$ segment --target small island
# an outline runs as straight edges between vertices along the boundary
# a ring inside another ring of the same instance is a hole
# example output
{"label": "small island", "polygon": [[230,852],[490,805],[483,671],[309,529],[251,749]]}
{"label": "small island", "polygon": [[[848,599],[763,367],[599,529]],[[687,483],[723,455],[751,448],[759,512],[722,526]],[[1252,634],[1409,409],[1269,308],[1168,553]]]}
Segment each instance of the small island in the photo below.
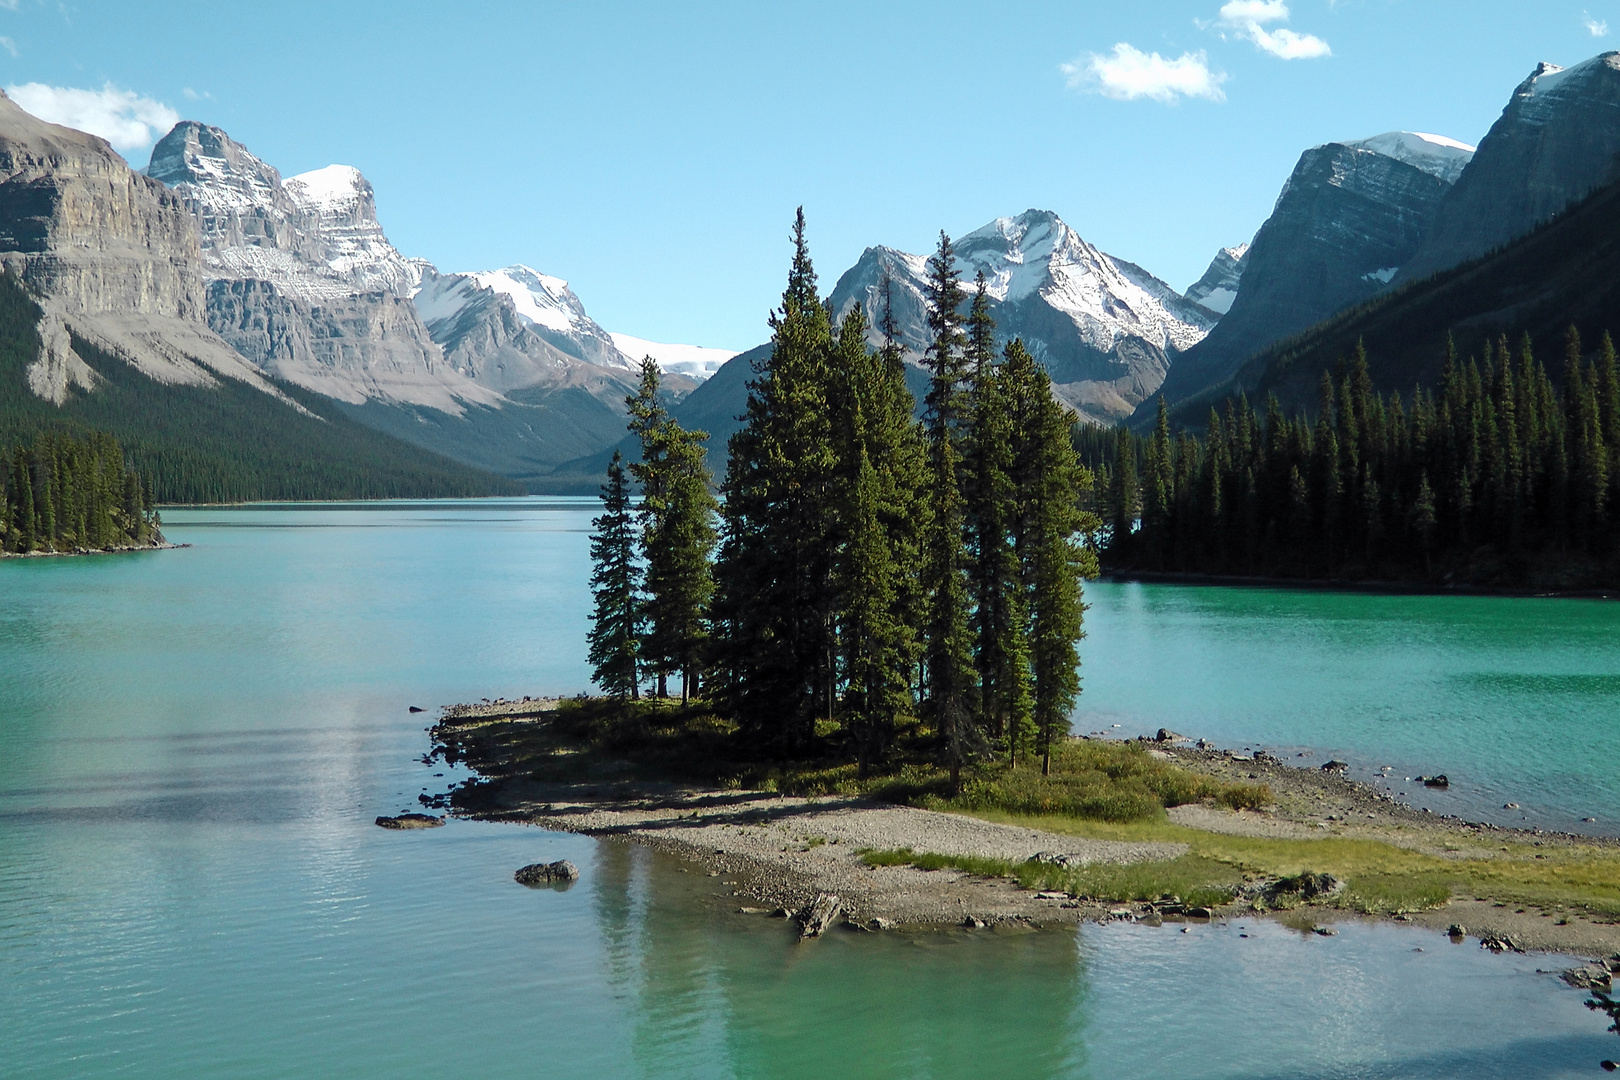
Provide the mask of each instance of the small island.
{"label": "small island", "polygon": [[0,466],[0,556],[69,555],[166,547],[150,481],[130,467],[116,439],[103,432],[88,432],[81,438],[68,434],[41,432],[28,444],[18,444],[5,454]]}

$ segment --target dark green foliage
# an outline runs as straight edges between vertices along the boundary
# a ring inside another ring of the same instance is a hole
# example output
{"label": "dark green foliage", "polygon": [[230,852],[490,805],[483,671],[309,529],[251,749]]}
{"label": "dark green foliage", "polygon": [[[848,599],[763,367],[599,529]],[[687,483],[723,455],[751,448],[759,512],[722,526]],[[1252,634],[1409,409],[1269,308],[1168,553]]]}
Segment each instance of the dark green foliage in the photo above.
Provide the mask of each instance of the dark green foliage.
{"label": "dark green foliage", "polygon": [[[1211,414],[1202,437],[1170,439],[1163,425],[1149,441],[1120,432],[1121,444],[1144,442],[1154,482],[1144,481],[1142,528],[1129,543],[1116,532],[1108,553],[1112,565],[1146,570],[1283,577],[1436,581],[1513,586],[1590,587],[1620,583],[1620,506],[1615,500],[1620,451],[1611,440],[1620,416],[1620,378],[1609,338],[1589,357],[1573,327],[1566,334],[1559,390],[1524,338],[1515,351],[1504,336],[1488,344],[1481,358],[1460,359],[1448,346],[1435,392],[1419,387],[1409,399],[1374,392],[1367,355],[1359,347],[1334,376],[1322,373],[1315,419],[1287,416],[1274,398],[1260,418],[1241,395]],[[1128,493],[1115,485],[1109,512],[1120,519]]]}
{"label": "dark green foliage", "polygon": [[594,567],[591,582],[594,604],[588,647],[595,682],[610,694],[621,699],[639,697],[639,655],[641,647],[642,616],[636,530],[631,509],[629,490],[621,455],[616,451],[608,469],[607,483],[601,489],[603,513],[594,520],[590,551]]}
{"label": "dark green foliage", "polygon": [[277,388],[308,414],[245,384],[223,377],[215,387],[163,385],[78,337],[72,346],[100,377],[94,392],[75,392],[62,407],[37,398],[28,388],[25,371],[38,355],[38,307],[12,276],[0,274],[0,446],[9,446],[43,431],[68,432],[81,439],[98,430],[116,437],[137,473],[149,478],[158,503],[191,503],[260,500],[461,497],[521,493],[520,485],[461,465],[372,430],[347,417],[333,400],[285,384]]}
{"label": "dark green foliage", "polygon": [[704,449],[707,433],[685,431],[659,403],[660,374],[651,358],[644,360],[639,391],[627,399],[631,430],[641,442],[641,458],[629,467],[642,488],[641,519],[641,548],[646,564],[644,661],[658,677],[657,695],[665,697],[667,674],[680,671],[683,704],[694,690],[708,646],[707,619],[714,588],[711,560],[716,539],[714,522],[717,511]]}
{"label": "dark green foliage", "polygon": [[833,505],[837,465],[833,446],[830,318],[817,290],[800,209],[794,226],[794,259],[780,308],[771,315],[772,348],[752,380],[744,426],[731,440],[724,491],[723,536],[716,572],[714,693],[727,711],[755,736],[788,749],[802,748],[814,738],[816,718],[833,714],[836,694],[835,560],[837,516]]}
{"label": "dark green foliage", "polygon": [[117,441],[105,433],[93,432],[83,438],[47,432],[36,435],[31,445],[18,444],[0,459],[0,551],[16,553],[102,551],[161,543],[160,523],[141,478],[129,465]]}

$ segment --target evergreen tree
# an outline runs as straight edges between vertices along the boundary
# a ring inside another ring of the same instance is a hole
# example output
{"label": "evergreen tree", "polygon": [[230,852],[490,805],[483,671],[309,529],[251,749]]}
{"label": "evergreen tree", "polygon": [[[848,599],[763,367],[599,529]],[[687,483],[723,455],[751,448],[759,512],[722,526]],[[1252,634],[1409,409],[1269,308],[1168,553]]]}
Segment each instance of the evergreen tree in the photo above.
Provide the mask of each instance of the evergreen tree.
{"label": "evergreen tree", "polygon": [[928,451],[930,495],[934,508],[932,526],[926,539],[922,570],[928,606],[925,628],[925,714],[944,739],[953,790],[959,787],[962,768],[983,750],[985,740],[974,715],[975,695],[965,567],[964,512],[960,473],[960,445],[966,413],[962,386],[965,374],[961,306],[964,299],[950,239],[942,232],[938,248],[929,261],[929,326],[933,338],[924,356],[932,377],[926,401],[925,423]]}
{"label": "evergreen tree", "polygon": [[818,295],[801,208],[793,229],[794,257],[781,307],[771,315],[772,349],[752,379],[743,428],[731,440],[724,494],[723,538],[716,573],[715,619],[719,648],[716,654],[715,691],[724,708],[752,735],[791,752],[807,748],[814,738],[816,718],[832,713],[836,696],[835,577],[836,460],[833,449],[830,391],[831,328],[827,310]]}
{"label": "evergreen tree", "polygon": [[638,659],[642,621],[639,584],[640,572],[636,556],[638,533],[632,514],[628,483],[621,453],[615,450],[601,494],[603,513],[594,520],[590,551],[593,563],[591,585],[594,601],[592,627],[588,637],[588,657],[593,666],[593,678],[609,695],[634,699],[639,696]]}

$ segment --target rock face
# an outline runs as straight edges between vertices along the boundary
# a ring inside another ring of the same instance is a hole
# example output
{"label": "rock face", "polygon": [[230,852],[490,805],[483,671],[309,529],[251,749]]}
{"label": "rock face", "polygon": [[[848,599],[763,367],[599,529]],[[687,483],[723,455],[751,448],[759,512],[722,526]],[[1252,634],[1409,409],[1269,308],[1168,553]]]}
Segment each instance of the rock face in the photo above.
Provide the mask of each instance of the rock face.
{"label": "rock face", "polygon": [[1413,280],[1472,259],[1525,233],[1601,185],[1616,178],[1616,158],[1620,151],[1620,52],[1607,52],[1566,70],[1543,62],[1514,92],[1502,114],[1479,145],[1478,152],[1442,203],[1429,236],[1400,274],[1402,281]]}
{"label": "rock face", "polygon": [[171,384],[214,385],[219,375],[244,381],[272,394],[276,392],[222,340],[207,328],[198,242],[183,206],[160,185],[132,171],[103,139],[39,120],[0,94],[0,264],[27,283],[39,299],[44,314],[39,329],[43,350],[28,370],[29,385],[36,395],[61,403],[74,387],[87,390],[97,385],[94,373],[72,349],[73,334],[123,359],[154,379]]}
{"label": "rock face", "polygon": [[1234,247],[1224,248],[1219,251],[1202,277],[1185,291],[1186,298],[1219,315],[1227,314],[1236,296],[1243,273],[1247,266],[1248,242]]}
{"label": "rock face", "polygon": [[1241,283],[1226,314],[1204,340],[1179,357],[1163,384],[1163,394],[1174,403],[1224,383],[1252,354],[1383,291],[1425,240],[1441,202],[1471,149],[1443,137],[1396,132],[1358,141],[1328,144],[1305,151],[1243,259]]}
{"label": "rock face", "polygon": [[209,284],[206,311],[211,328],[265,372],[353,405],[371,400],[429,407],[459,416],[466,403],[499,404],[500,394],[461,377],[445,360],[408,299],[421,271],[390,245],[377,219],[372,187],[356,169],[335,165],[287,180],[218,128],[184,120],[155,146],[146,173],[171,187],[195,220]]}
{"label": "rock face", "polygon": [[[1111,423],[1124,416],[1159,388],[1174,356],[1201,341],[1218,319],[1214,313],[1192,302],[1138,266],[1098,251],[1050,211],[1030,210],[1014,217],[999,218],[956,242],[959,267],[970,292],[975,274],[983,270],[1000,341],[1020,337],[1052,377],[1054,393],[1093,423]],[[926,257],[873,246],[838,281],[830,296],[836,316],[841,318],[859,301],[874,323],[883,306],[882,281],[885,272],[891,277],[893,314],[901,340],[914,363],[927,346]],[[874,327],[872,341],[881,340]]]}

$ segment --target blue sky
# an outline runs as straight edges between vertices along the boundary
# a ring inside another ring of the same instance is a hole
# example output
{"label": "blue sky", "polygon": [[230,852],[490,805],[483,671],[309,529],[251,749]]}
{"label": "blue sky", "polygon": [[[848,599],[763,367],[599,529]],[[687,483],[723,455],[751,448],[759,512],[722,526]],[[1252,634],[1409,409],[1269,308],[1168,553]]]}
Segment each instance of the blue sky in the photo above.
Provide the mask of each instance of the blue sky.
{"label": "blue sky", "polygon": [[381,221],[398,248],[454,272],[523,262],[569,280],[599,323],[640,337],[741,349],[765,340],[765,316],[782,289],[792,209],[803,203],[824,290],[872,243],[925,252],[941,228],[955,235],[1032,206],[1056,211],[1091,242],[1185,289],[1219,248],[1251,237],[1302,150],[1321,142],[1407,128],[1477,142],[1539,59],[1569,65],[1620,42],[1620,2],[1476,0],[1229,0],[1186,2],[701,4],[444,2],[90,3],[0,0],[0,82],[95,92],[57,95],[55,105],[113,129],[136,166],[173,115],[215,123],[288,175],[336,162],[357,165],[375,185]]}

